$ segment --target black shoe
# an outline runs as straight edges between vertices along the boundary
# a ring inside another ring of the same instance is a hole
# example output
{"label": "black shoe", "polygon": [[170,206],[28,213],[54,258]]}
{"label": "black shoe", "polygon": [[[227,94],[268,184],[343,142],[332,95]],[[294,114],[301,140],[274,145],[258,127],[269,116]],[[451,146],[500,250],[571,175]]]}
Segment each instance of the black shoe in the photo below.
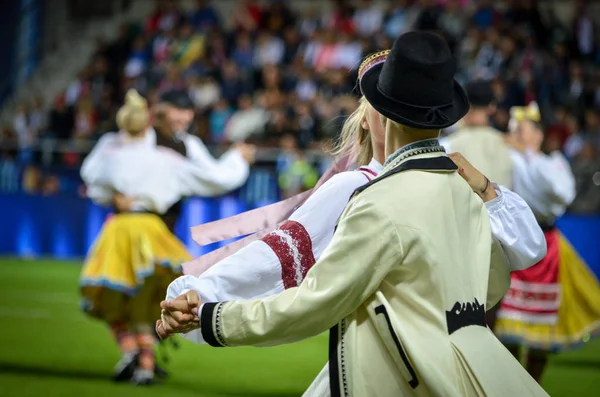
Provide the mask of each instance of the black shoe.
{"label": "black shoe", "polygon": [[168,376],[168,372],[164,369],[160,367],[157,365],[155,365],[154,374],[156,376],[160,378],[165,378]]}
{"label": "black shoe", "polygon": [[138,364],[139,358],[139,352],[133,351],[124,354],[121,360],[116,364],[114,378],[113,376],[114,381],[119,382],[126,381],[131,379]]}
{"label": "black shoe", "polygon": [[153,371],[139,368],[135,369],[135,370],[131,379],[132,383],[139,386],[146,386],[151,385],[155,383],[154,379],[154,375]]}

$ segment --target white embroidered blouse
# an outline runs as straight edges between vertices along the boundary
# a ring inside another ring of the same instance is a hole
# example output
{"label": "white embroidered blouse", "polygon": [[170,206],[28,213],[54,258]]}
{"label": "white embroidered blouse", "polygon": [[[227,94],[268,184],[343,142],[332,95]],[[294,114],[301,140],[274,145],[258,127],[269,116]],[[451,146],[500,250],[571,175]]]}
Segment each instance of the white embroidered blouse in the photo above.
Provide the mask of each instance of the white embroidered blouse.
{"label": "white embroidered blouse", "polygon": [[[357,171],[343,172],[331,178],[294,212],[285,224],[262,239],[251,243],[207,270],[199,276],[189,275],[180,277],[169,286],[166,299],[172,299],[190,290],[198,291],[202,303],[235,300],[253,300],[279,293],[288,288],[298,286],[332,239],[337,221],[355,190],[370,180],[382,170],[382,165],[373,159],[368,167],[362,167]],[[499,197],[486,203],[490,215],[492,235],[501,242],[512,270],[520,270],[535,264],[546,255],[546,244],[543,234],[527,204],[516,194],[501,186],[494,185]],[[205,343],[199,329],[185,334],[185,338],[196,343]]]}
{"label": "white embroidered blouse", "polygon": [[191,153],[189,159],[170,149],[156,146],[153,140],[153,131],[148,131],[145,137],[134,139],[118,133],[106,134],[102,137],[83,163],[81,170],[81,177],[86,184],[88,197],[100,205],[110,205],[115,191],[136,199],[132,206],[133,211],[149,211],[161,214],[183,197],[194,195],[211,197],[224,194],[242,185],[247,179],[249,166],[238,151],[233,150],[225,154],[218,160],[213,159],[204,146],[190,138],[186,145]]}

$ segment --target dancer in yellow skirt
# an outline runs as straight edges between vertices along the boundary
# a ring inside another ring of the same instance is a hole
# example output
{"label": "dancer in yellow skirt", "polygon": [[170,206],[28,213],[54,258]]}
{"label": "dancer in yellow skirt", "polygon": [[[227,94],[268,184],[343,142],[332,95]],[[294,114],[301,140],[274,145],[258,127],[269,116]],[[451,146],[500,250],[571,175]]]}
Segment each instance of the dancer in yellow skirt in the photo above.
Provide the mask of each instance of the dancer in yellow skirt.
{"label": "dancer in yellow skirt", "polygon": [[172,234],[160,216],[182,197],[195,195],[206,196],[220,195],[228,191],[219,182],[219,176],[170,149],[147,144],[146,135],[149,117],[146,101],[133,90],[127,93],[126,103],[117,115],[117,121],[122,131],[118,134],[111,134],[99,142],[84,164],[88,196],[99,205],[111,205],[116,194],[130,198],[127,206],[131,211],[119,213],[106,222],[90,251],[81,275],[81,289],[85,313],[108,323],[124,355],[116,369],[115,380],[131,380],[137,384],[151,384],[154,376],[154,322],[160,315],[160,303],[170,282],[180,275],[180,264],[191,259],[183,244]]}
{"label": "dancer in yellow skirt", "polygon": [[590,340],[600,329],[600,286],[596,278],[570,244],[554,225],[555,220],[562,215],[575,196],[574,179],[566,159],[558,151],[547,155],[541,152],[543,133],[540,123],[540,115],[537,105],[533,103],[527,107],[511,109],[511,129],[510,140],[514,149],[512,153],[515,169],[513,189],[528,203],[545,233],[548,248],[546,257],[531,268],[511,273],[511,287],[502,302],[495,327],[496,334],[518,358],[521,345],[528,348],[526,366],[531,375],[539,382],[546,366],[548,353],[575,347]]}

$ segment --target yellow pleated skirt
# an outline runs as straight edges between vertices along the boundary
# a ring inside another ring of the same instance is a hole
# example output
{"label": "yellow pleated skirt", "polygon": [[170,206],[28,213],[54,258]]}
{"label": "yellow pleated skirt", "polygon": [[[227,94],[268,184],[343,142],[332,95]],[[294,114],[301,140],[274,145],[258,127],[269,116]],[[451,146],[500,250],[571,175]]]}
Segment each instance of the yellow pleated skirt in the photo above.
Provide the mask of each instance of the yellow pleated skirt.
{"label": "yellow pleated skirt", "polygon": [[557,231],[558,237],[558,245],[559,251],[558,278],[560,301],[555,320],[549,324],[544,324],[524,318],[512,318],[503,315],[503,308],[500,309],[496,323],[495,332],[500,340],[508,344],[520,344],[531,348],[549,351],[559,351],[577,347],[589,341],[600,334],[600,285],[596,277],[564,236]]}
{"label": "yellow pleated skirt", "polygon": [[80,281],[80,288],[83,299],[82,306],[84,311],[91,316],[103,320],[110,324],[120,323],[133,324],[153,324],[160,316],[160,301],[164,299],[167,287],[174,279],[181,275],[181,263],[189,261],[191,257],[184,246],[168,229],[158,215],[143,213],[118,214],[107,220],[89,253],[82,271]]}

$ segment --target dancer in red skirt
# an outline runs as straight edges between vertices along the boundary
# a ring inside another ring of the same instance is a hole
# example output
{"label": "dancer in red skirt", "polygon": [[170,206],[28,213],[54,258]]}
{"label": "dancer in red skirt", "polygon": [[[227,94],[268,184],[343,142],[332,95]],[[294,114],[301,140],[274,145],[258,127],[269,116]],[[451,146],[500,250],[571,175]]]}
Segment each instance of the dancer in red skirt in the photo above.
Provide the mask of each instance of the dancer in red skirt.
{"label": "dancer in red skirt", "polygon": [[509,139],[514,149],[511,154],[514,162],[514,172],[513,189],[526,201],[533,211],[544,232],[547,243],[547,256],[537,264],[525,270],[512,273],[511,287],[502,302],[495,327],[496,334],[519,359],[521,346],[528,350],[526,366],[531,375],[539,382],[546,366],[548,353],[578,346],[590,340],[600,329],[600,286],[596,278],[566,239],[554,225],[556,219],[562,215],[575,197],[574,179],[569,165],[563,155],[558,151],[547,154],[540,152],[544,136],[540,121],[538,106],[534,103],[527,108],[511,108],[511,133]]}

